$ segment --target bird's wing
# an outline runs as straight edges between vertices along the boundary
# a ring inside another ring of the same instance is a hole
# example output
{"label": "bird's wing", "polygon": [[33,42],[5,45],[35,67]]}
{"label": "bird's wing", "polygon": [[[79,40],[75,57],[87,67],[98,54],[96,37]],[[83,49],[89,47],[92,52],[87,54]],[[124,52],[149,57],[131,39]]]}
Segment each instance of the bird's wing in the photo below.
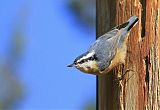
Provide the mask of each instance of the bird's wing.
{"label": "bird's wing", "polygon": [[93,50],[95,51],[98,62],[99,68],[102,71],[106,69],[104,68],[106,68],[110,65],[111,61],[114,57],[116,53],[116,51],[120,37],[119,34],[119,30],[115,29],[111,31],[110,31],[107,33],[98,38],[94,44],[90,47],[89,51],[93,51]]}

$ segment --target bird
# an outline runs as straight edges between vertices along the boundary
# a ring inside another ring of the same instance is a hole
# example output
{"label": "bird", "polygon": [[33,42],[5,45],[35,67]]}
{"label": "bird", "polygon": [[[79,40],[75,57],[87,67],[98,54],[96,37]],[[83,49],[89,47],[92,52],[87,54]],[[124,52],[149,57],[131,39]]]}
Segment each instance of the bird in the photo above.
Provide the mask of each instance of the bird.
{"label": "bird", "polygon": [[67,66],[68,67],[74,67],[81,71],[85,73],[97,75],[103,75],[109,73],[112,69],[121,64],[125,64],[125,60],[127,52],[127,49],[128,37],[131,30],[138,22],[138,20],[139,20],[137,16],[131,16],[128,20],[128,21],[124,23],[114,27],[112,29],[101,36],[91,45],[87,51],[76,58],[73,63]]}

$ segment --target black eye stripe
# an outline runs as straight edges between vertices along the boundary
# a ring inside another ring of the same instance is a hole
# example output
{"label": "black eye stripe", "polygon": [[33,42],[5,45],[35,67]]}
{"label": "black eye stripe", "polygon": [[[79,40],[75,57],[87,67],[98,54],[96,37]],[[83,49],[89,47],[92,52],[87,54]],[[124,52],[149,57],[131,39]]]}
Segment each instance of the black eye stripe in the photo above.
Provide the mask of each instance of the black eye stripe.
{"label": "black eye stripe", "polygon": [[82,59],[80,62],[79,59],[80,59],[87,54],[88,54],[88,52],[85,54],[83,54],[75,59],[74,62],[75,65],[80,64],[81,64],[88,61],[88,60],[92,60],[93,61],[98,60],[98,59],[95,54],[93,56],[86,58],[88,59]]}
{"label": "black eye stripe", "polygon": [[96,61],[96,57],[92,56],[93,57],[90,57],[86,59],[84,59],[77,63],[81,64],[90,60],[94,61],[95,59]]}
{"label": "black eye stripe", "polygon": [[81,64],[87,61],[84,59],[79,62],[77,63]]}
{"label": "black eye stripe", "polygon": [[80,64],[81,63],[84,63],[85,61],[86,60],[81,60]]}

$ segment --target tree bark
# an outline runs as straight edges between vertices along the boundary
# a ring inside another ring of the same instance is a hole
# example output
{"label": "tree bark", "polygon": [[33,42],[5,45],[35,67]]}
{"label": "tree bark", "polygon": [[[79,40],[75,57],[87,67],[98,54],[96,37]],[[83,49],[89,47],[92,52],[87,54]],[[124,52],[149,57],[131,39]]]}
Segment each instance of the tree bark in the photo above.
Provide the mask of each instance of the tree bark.
{"label": "tree bark", "polygon": [[[128,48],[125,66],[120,66],[116,68],[108,74],[104,76],[97,76],[97,92],[98,97],[97,98],[98,104],[97,108],[100,110],[156,110],[160,109],[160,76],[159,69],[160,59],[159,61],[160,55],[160,46],[158,42],[160,42],[160,4],[160,0],[97,0],[97,37],[105,33],[114,26],[122,23],[128,20],[129,17],[135,15],[139,18],[139,22],[132,30],[129,37],[128,44]],[[128,71],[123,80],[122,80],[117,83],[115,79],[123,74],[129,69],[133,71]]]}

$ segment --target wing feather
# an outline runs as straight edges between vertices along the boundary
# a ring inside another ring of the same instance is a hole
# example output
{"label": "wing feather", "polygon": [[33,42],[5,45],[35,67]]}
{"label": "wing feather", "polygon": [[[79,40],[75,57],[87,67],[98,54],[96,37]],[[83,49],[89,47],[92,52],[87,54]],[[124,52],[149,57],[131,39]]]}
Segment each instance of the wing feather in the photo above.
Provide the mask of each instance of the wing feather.
{"label": "wing feather", "polygon": [[120,37],[118,33],[119,33],[119,30],[115,29],[111,31],[110,31],[107,33],[98,38],[94,44],[89,48],[89,51],[93,51],[94,50],[96,54],[96,56],[98,60],[99,69],[103,71],[104,69],[108,67],[111,62],[111,61],[114,57],[116,53],[116,51]]}

